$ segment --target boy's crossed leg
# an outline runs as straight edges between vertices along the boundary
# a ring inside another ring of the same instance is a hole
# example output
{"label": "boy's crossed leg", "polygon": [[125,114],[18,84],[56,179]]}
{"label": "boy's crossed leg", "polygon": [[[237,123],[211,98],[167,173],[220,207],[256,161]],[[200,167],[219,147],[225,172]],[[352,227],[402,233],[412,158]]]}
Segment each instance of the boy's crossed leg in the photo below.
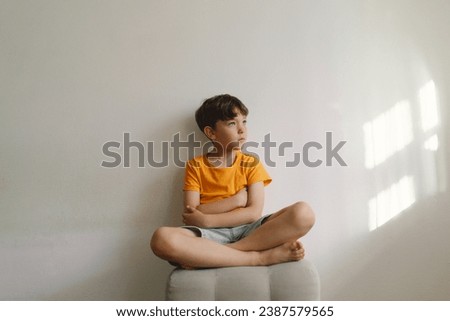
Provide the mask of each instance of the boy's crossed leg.
{"label": "boy's crossed leg", "polygon": [[309,206],[303,202],[298,202],[271,215],[262,226],[258,228],[246,237],[237,242],[225,245],[203,238],[198,237],[193,231],[182,228],[166,227],[159,228],[154,234],[151,241],[151,247],[155,254],[165,260],[176,262],[182,266],[187,267],[199,268],[237,266],[247,266],[270,265],[290,261],[296,261],[302,259],[304,255],[304,249],[298,239],[307,233],[314,223],[314,214]]}
{"label": "boy's crossed leg", "polygon": [[[265,250],[270,249],[287,242],[290,243],[294,243],[311,229],[315,221],[314,213],[308,204],[304,202],[297,202],[276,212],[268,217],[264,224],[259,227],[246,237],[236,242],[229,245],[230,247],[244,251],[251,250]],[[298,244],[302,247],[301,243]]]}

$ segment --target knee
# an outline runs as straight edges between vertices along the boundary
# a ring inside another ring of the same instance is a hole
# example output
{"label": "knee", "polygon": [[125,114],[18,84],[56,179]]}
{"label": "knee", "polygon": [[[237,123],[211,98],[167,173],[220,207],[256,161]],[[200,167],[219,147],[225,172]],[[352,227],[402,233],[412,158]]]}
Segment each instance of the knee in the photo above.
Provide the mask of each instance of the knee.
{"label": "knee", "polygon": [[164,257],[169,253],[171,252],[171,248],[173,247],[173,240],[171,230],[171,228],[167,227],[159,227],[154,233],[150,241],[150,247],[155,255],[159,256],[160,257]]}
{"label": "knee", "polygon": [[303,230],[308,230],[312,228],[315,222],[315,215],[311,207],[305,202],[300,201],[295,203],[291,206],[292,220],[292,224]]}

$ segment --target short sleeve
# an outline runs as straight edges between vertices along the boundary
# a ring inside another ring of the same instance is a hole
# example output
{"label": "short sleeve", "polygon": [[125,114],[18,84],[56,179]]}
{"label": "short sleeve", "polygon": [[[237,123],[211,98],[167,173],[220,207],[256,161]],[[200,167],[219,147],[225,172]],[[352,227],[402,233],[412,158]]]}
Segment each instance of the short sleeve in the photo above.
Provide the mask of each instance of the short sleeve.
{"label": "short sleeve", "polygon": [[255,158],[253,158],[253,160],[249,162],[249,161],[246,162],[248,171],[247,176],[247,184],[249,185],[262,181],[266,187],[268,185],[272,182],[272,180],[262,163],[259,159]]}
{"label": "short sleeve", "polygon": [[200,185],[199,170],[198,166],[194,166],[193,163],[196,160],[192,160],[186,163],[185,174],[184,186],[183,190],[199,191],[200,193]]}

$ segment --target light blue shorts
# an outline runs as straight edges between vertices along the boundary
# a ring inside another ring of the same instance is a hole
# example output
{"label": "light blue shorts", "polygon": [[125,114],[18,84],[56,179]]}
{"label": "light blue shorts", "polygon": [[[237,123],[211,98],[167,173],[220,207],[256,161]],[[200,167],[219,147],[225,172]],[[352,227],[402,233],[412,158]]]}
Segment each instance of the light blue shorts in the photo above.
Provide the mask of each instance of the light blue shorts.
{"label": "light blue shorts", "polygon": [[260,227],[271,215],[271,214],[262,217],[255,222],[234,227],[226,228],[201,228],[194,226],[181,226],[196,233],[197,236],[211,240],[215,242],[223,244],[234,243],[247,236],[256,229]]}

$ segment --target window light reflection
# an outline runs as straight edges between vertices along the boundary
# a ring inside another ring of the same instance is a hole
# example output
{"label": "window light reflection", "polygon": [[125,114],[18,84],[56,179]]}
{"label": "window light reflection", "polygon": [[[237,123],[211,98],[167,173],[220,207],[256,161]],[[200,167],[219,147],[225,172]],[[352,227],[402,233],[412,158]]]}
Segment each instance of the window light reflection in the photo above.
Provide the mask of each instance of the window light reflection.
{"label": "window light reflection", "polygon": [[426,132],[431,129],[435,127],[438,123],[437,101],[436,96],[436,91],[434,82],[431,80],[420,89],[419,93],[419,97],[421,116],[421,122],[423,131]]}
{"label": "window light reflection", "polygon": [[435,134],[432,136],[424,142],[424,148],[427,150],[433,151],[437,151],[439,147],[439,143],[437,134]]}
{"label": "window light reflection", "polygon": [[413,140],[412,122],[411,113],[411,107],[408,100],[404,100],[395,104],[394,106],[371,121],[367,122],[363,125],[365,144],[365,166],[369,169],[373,168],[383,162],[395,153],[401,150]]}
{"label": "window light reflection", "polygon": [[369,226],[370,231],[373,231],[398,215],[413,204],[416,201],[414,187],[414,181],[412,176],[404,176],[397,182],[393,184],[388,188],[380,192],[368,202],[370,215]]}

